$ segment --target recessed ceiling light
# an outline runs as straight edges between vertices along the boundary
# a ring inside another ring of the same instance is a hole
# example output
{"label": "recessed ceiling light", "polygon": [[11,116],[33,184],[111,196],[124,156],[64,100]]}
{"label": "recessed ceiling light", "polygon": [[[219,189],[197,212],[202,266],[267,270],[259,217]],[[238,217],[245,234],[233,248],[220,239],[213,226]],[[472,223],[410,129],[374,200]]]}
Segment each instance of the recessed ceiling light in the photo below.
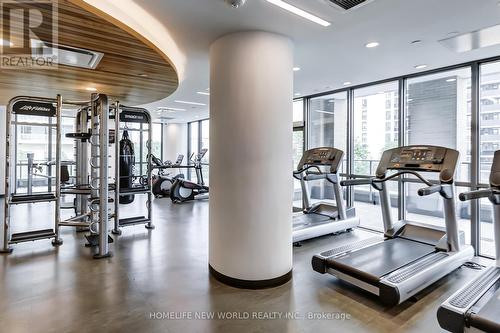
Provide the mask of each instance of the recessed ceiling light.
{"label": "recessed ceiling light", "polygon": [[371,42],[364,45],[366,46],[364,47],[369,48],[374,48],[380,45],[379,44],[378,42]]}
{"label": "recessed ceiling light", "polygon": [[93,87],[86,87],[85,90],[94,92],[97,91],[97,88]]}
{"label": "recessed ceiling light", "polygon": [[293,95],[298,96],[302,95],[300,94],[302,93],[296,93]]}
{"label": "recessed ceiling light", "polygon": [[0,45],[4,46],[8,46],[12,47],[13,45],[13,43],[7,40],[1,39],[0,40]]}
{"label": "recessed ceiling light", "polygon": [[449,78],[451,79],[447,79],[446,82],[454,82],[457,80],[454,78]]}
{"label": "recessed ceiling light", "polygon": [[268,2],[279,7],[288,11],[296,15],[300,16],[304,18],[320,25],[324,27],[327,27],[331,25],[331,23],[324,20],[314,15],[309,13],[286,2],[281,0],[265,0]]}
{"label": "recessed ceiling light", "polygon": [[423,69],[429,67],[425,64],[420,64],[413,67],[416,69]]}
{"label": "recessed ceiling light", "polygon": [[342,84],[345,86],[350,85],[353,83],[349,81],[347,81]]}
{"label": "recessed ceiling light", "polygon": [[179,108],[167,107],[158,107],[159,110],[177,111],[186,111],[186,109]]}
{"label": "recessed ceiling light", "polygon": [[185,104],[193,105],[206,106],[206,104],[202,103],[194,102],[179,100],[175,100],[176,103]]}
{"label": "recessed ceiling light", "polygon": [[293,71],[299,71],[302,69],[299,67],[293,67]]}
{"label": "recessed ceiling light", "polygon": [[208,92],[204,92],[200,91],[198,92],[197,93],[197,94],[209,96],[211,94]]}

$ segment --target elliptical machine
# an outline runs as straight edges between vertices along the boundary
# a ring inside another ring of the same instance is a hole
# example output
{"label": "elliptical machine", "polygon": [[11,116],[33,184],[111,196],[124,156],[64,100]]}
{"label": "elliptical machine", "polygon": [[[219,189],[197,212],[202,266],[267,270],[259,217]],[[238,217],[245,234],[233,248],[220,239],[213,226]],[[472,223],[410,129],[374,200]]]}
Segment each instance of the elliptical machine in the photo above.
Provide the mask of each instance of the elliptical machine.
{"label": "elliptical machine", "polygon": [[158,169],[158,175],[153,176],[153,188],[152,186],[153,195],[158,198],[161,197],[166,197],[170,195],[170,191],[172,186],[176,179],[181,179],[185,178],[184,173],[179,173],[172,177],[170,173],[166,173],[164,169],[171,168],[179,168],[181,165],[185,155],[179,154],[175,162],[168,160],[163,162],[158,158],[152,154],[151,156],[152,164],[151,169]]}
{"label": "elliptical machine", "polygon": [[179,203],[187,201],[194,200],[197,196],[209,193],[209,187],[205,185],[202,172],[202,163],[201,161],[209,149],[202,149],[194,158],[190,158],[196,173],[197,182],[193,182],[185,179],[177,178],[172,185],[170,191],[170,197],[173,203]]}

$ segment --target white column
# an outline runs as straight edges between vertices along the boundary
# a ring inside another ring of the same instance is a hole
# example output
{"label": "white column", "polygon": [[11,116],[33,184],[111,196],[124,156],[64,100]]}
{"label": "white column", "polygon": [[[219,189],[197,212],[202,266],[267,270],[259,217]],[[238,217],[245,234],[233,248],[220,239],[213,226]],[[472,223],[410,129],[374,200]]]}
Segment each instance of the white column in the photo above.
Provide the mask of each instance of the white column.
{"label": "white column", "polygon": [[209,262],[212,275],[225,283],[244,288],[262,288],[280,284],[290,280],[292,265],[292,198],[293,194],[292,169],[292,145],[293,53],[291,40],[283,36],[259,31],[236,33],[224,36],[213,43],[210,50],[210,196]]}

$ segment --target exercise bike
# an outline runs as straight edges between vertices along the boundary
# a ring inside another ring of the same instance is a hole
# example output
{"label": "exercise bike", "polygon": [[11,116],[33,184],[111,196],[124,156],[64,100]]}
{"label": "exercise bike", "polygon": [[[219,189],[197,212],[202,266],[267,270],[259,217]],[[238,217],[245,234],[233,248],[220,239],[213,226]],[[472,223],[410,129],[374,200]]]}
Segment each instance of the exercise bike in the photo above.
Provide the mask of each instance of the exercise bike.
{"label": "exercise bike", "polygon": [[202,149],[194,158],[190,158],[196,173],[197,182],[193,182],[185,179],[177,178],[172,185],[170,192],[170,197],[173,203],[179,203],[187,201],[194,200],[197,196],[209,193],[209,187],[205,185],[202,172],[202,163],[201,161],[205,154],[207,153],[208,149]]}
{"label": "exercise bike", "polygon": [[169,161],[162,162],[161,160],[152,154],[151,156],[152,164],[151,169],[158,169],[158,174],[153,176],[153,183],[152,187],[153,195],[158,198],[161,197],[168,197],[173,183],[178,179],[182,179],[185,177],[183,173],[179,173],[172,177],[170,173],[166,173],[165,170],[169,168],[179,168],[184,158],[184,155],[180,154],[177,158],[175,162]]}

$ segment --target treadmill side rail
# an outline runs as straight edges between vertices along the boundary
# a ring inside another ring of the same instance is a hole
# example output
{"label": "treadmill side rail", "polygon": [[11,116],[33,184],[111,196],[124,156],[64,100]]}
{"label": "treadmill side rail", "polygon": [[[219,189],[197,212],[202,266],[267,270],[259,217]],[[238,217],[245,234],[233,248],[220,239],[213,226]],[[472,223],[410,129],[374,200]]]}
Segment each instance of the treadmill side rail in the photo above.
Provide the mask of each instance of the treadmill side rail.
{"label": "treadmill side rail", "polygon": [[474,249],[470,246],[464,246],[461,251],[455,252],[437,252],[422,258],[391,273],[380,280],[380,295],[381,301],[385,304],[393,306],[403,302],[434,283],[463,265],[467,261],[472,259],[474,255]]}
{"label": "treadmill side rail", "polygon": [[[354,217],[352,218],[348,218],[344,220],[329,220],[329,222],[319,223],[315,223],[313,222],[309,224],[304,226],[300,225],[296,227],[294,225],[293,234],[293,243],[298,242],[309,239],[350,229],[357,227],[359,224],[359,218]],[[301,217],[306,217],[310,215],[301,215]]]}
{"label": "treadmill side rail", "polygon": [[470,281],[462,288],[457,291],[446,300],[438,309],[437,316],[438,321],[441,327],[449,332],[460,333],[464,332],[467,314],[471,308],[496,282],[500,277],[500,269],[496,267],[488,267],[475,278]]}

